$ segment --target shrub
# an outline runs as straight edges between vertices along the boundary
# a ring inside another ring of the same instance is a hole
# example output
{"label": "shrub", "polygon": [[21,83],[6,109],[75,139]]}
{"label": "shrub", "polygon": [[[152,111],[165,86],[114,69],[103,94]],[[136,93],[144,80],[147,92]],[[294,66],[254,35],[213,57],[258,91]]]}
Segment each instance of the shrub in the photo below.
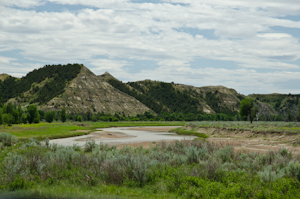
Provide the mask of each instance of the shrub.
{"label": "shrub", "polygon": [[96,148],[96,144],[94,139],[90,139],[88,140],[87,140],[84,146],[84,150],[85,152],[89,152],[94,151],[92,150]]}
{"label": "shrub", "polygon": [[284,176],[284,172],[283,170],[277,171],[279,172],[273,171],[272,170],[272,165],[268,165],[270,166],[265,167],[263,171],[259,172],[258,173],[258,174],[260,177],[261,182],[264,183],[270,183],[277,180],[278,179],[282,178]]}
{"label": "shrub", "polygon": [[16,136],[12,135],[9,133],[2,132],[4,133],[0,133],[0,144],[1,142],[3,146],[11,146],[16,143],[18,139],[17,138]]}

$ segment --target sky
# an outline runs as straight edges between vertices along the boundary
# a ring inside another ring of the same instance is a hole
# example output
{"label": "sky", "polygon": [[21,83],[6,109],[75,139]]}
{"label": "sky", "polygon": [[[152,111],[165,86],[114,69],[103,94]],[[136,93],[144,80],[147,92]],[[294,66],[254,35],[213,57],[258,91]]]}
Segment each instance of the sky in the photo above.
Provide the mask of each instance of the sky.
{"label": "sky", "polygon": [[78,63],[83,64],[96,74],[100,75],[107,71],[115,77],[124,82],[148,79],[168,82],[172,82],[196,86],[215,86],[220,85],[235,89],[239,93],[247,95],[252,93],[265,94],[273,93],[300,94],[300,0],[165,0],[0,0],[0,73],[6,73],[16,77],[23,77],[29,72],[49,64],[59,64]]}

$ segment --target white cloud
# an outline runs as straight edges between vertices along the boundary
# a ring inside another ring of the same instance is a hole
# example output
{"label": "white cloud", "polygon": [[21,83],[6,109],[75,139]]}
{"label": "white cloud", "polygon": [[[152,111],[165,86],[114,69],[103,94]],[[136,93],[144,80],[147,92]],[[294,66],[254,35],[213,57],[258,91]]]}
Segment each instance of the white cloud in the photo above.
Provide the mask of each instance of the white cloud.
{"label": "white cloud", "polygon": [[43,4],[44,3],[43,0],[1,0],[0,2],[0,6],[15,6],[24,8],[28,8],[38,6]]}
{"label": "white cloud", "polygon": [[266,93],[264,94],[273,93],[299,93],[299,89],[291,88],[279,87],[278,85],[286,83],[292,81],[300,83],[299,76],[300,72],[276,72],[260,73],[255,70],[251,69],[243,69],[233,70],[221,68],[207,68],[199,69],[185,68],[185,70],[181,70],[178,68],[163,67],[153,70],[145,70],[139,73],[134,76],[127,76],[127,81],[134,81],[146,79],[159,80],[163,80],[168,82],[172,82],[180,83],[197,86],[211,86],[222,85],[227,87],[236,89],[238,92],[245,93],[242,91],[247,90],[247,94],[256,93]]}
{"label": "white cloud", "polygon": [[129,63],[126,61],[118,60],[100,59],[94,59],[90,64],[96,67],[90,68],[95,74],[99,75],[105,72],[107,72],[111,73],[115,75],[115,77],[121,77],[125,74],[127,74],[128,73],[124,72],[124,66],[127,66]]}
{"label": "white cloud", "polygon": [[[299,65],[285,62],[300,60],[300,50],[299,39],[287,33],[278,33],[271,30],[272,26],[295,28],[300,28],[300,22],[277,18],[290,14],[300,14],[300,5],[296,1],[262,0],[227,1],[219,0],[203,1],[181,0],[176,1],[170,0],[164,2],[181,3],[187,3],[187,6],[175,5],[168,3],[161,4],[143,3],[133,3],[127,0],[47,0],[52,3],[68,5],[84,5],[102,9],[84,9],[76,11],[50,12],[35,12],[34,7],[46,2],[37,0],[15,1],[0,1],[0,55],[2,50],[20,50],[22,56],[28,60],[53,63],[90,63],[93,71],[99,74],[107,70],[119,77],[123,75],[128,79],[129,74],[125,66],[129,65],[131,60],[149,60],[157,63],[157,69],[150,71],[143,69],[142,73],[138,73],[138,78],[157,78],[169,80],[172,76],[177,78],[170,81],[179,81],[197,85],[199,81],[193,76],[202,77],[203,85],[210,84],[215,84],[243,85],[241,92],[248,93],[250,89],[263,88],[272,88],[272,84],[265,81],[256,80],[251,82],[251,78],[266,76],[270,77],[285,78],[290,76],[280,72],[276,77],[275,72],[261,73],[257,69],[268,69],[284,71],[299,70]],[[198,58],[232,61],[238,64],[239,69],[224,69],[216,65],[216,69],[208,68],[190,68],[190,62]],[[202,30],[211,30],[218,39],[210,39]],[[191,28],[196,31],[193,35],[177,29]],[[23,10],[6,7],[15,5],[20,2],[18,6],[33,9]],[[110,59],[99,59],[98,57],[104,55]],[[29,71],[28,65],[24,65],[25,73]],[[248,78],[247,84],[239,83]],[[17,63],[17,61],[10,60],[8,64]],[[2,67],[1,70],[8,72],[9,70]],[[158,73],[167,73],[168,75],[153,74]],[[224,75],[230,77],[228,81]]]}

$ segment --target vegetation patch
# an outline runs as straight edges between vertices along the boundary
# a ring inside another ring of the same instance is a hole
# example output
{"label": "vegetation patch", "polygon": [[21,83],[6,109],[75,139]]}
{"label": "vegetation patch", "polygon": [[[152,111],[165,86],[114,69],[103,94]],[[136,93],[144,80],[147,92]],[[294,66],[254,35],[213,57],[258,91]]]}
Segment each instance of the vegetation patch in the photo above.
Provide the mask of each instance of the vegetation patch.
{"label": "vegetation patch", "polygon": [[44,123],[44,122],[37,124],[17,124],[10,126],[0,125],[0,132],[6,132],[11,134],[15,136],[20,140],[25,140],[30,138],[34,138],[39,140],[43,140],[47,138],[52,139],[71,137],[83,135],[86,135],[94,131],[98,128],[120,127],[141,126],[181,126],[185,125],[185,122],[155,122],[146,121],[142,122],[80,122],[76,123],[72,122],[68,122],[62,123],[63,122]]}
{"label": "vegetation patch", "polygon": [[[32,95],[33,93],[36,99],[29,99],[31,103],[38,102],[44,104],[51,100],[54,97],[64,92],[65,85],[76,77],[79,73],[81,69],[82,65],[76,64],[59,65],[47,65],[39,69],[34,70],[26,75],[26,76],[19,79],[13,77],[9,77],[2,81],[0,79],[0,91],[1,95],[0,99],[0,103],[3,103],[12,98],[16,97],[20,97],[21,101],[28,100],[24,94],[24,93],[30,90]],[[49,79],[42,87],[36,86],[45,80],[45,79]]]}
{"label": "vegetation patch", "polygon": [[[47,138],[52,139],[70,137],[89,134],[91,132],[95,129],[93,126],[87,127],[82,127],[75,125],[71,123],[61,123],[58,122],[54,123],[50,123],[28,124],[22,124],[12,125],[11,127],[2,125],[1,127],[0,125],[0,132],[7,132],[15,136],[20,140],[26,140],[33,137],[34,138],[39,140],[43,140]],[[88,132],[81,132],[77,130],[88,130]]]}
{"label": "vegetation patch", "polygon": [[35,197],[40,198],[155,198],[297,198],[300,194],[300,157],[294,155],[286,149],[281,149],[277,151],[270,151],[266,154],[248,153],[233,150],[231,146],[219,146],[215,144],[199,140],[189,141],[191,140],[179,141],[168,145],[164,141],[145,149],[141,147],[135,148],[127,146],[118,149],[114,146],[109,146],[105,144],[96,144],[88,141],[83,150],[76,145],[65,147],[39,141],[31,138],[29,141],[1,149],[0,158],[0,196],[16,196],[20,195],[25,198]]}
{"label": "vegetation patch", "polygon": [[225,130],[238,131],[250,131],[254,133],[277,133],[296,134],[300,133],[300,123],[298,122],[253,122],[251,125],[249,122],[243,121],[203,121],[199,122],[190,122],[185,125],[186,128],[216,128]]}
{"label": "vegetation patch", "polygon": [[208,136],[204,133],[194,132],[196,131],[190,130],[185,130],[185,129],[181,127],[179,128],[173,129],[168,132],[174,132],[180,135],[191,135],[196,136],[200,138],[207,138]]}

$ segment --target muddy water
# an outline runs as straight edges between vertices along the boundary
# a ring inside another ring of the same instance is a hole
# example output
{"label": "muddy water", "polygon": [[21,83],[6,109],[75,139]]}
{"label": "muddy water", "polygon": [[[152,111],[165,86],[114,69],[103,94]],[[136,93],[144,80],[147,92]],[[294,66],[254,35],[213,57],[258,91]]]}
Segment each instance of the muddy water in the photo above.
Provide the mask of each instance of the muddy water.
{"label": "muddy water", "polygon": [[[51,144],[55,143],[61,145],[70,146],[76,144],[79,146],[83,146],[86,142],[86,140],[90,139],[94,139],[98,145],[101,142],[106,143],[112,145],[137,143],[146,142],[168,141],[175,140],[190,140],[196,138],[195,136],[181,136],[174,133],[167,132],[170,129],[177,127],[171,127],[118,127],[98,129],[94,132],[89,135],[80,136],[68,138],[50,140]],[[145,128],[145,130],[141,129]]]}

